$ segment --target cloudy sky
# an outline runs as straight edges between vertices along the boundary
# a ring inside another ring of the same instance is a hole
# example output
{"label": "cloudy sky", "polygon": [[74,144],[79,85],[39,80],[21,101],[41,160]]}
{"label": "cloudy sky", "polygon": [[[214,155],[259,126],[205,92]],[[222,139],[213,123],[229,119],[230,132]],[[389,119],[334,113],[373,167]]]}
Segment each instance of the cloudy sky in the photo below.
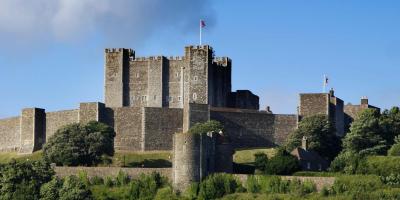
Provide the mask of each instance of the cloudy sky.
{"label": "cloudy sky", "polygon": [[204,31],[203,41],[213,46],[218,56],[230,56],[233,60],[233,89],[250,89],[261,97],[262,108],[269,104],[275,113],[295,113],[299,92],[322,92],[322,74],[327,74],[330,80],[329,87],[335,88],[336,94],[346,102],[359,103],[360,96],[368,96],[372,104],[385,108],[400,104],[400,25],[400,2],[393,0],[382,1],[342,0],[334,1],[298,0],[268,1],[264,0],[252,1],[206,0],[39,0],[32,1],[17,0],[0,0],[0,118],[18,115],[23,107],[40,107],[50,111],[76,108],[80,102],[103,101],[103,49],[107,47],[123,47],[135,49],[138,56],[162,55],[183,55],[183,46],[198,43],[198,20],[204,19],[207,25]]}

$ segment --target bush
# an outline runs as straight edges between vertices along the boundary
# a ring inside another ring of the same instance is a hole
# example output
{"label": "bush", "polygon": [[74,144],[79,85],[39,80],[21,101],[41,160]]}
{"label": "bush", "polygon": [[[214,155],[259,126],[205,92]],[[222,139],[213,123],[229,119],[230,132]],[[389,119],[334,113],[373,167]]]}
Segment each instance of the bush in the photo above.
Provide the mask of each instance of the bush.
{"label": "bush", "polygon": [[349,151],[343,151],[333,160],[330,166],[329,171],[336,172],[343,172],[348,174],[365,173],[366,158],[363,156],[357,153]]}
{"label": "bush", "polygon": [[400,164],[399,166],[400,161],[400,157],[394,156],[370,156],[366,158],[366,165],[364,168],[364,172],[367,174],[373,174],[383,176],[388,176],[392,174],[400,174]]}
{"label": "bush", "polygon": [[247,192],[252,193],[259,193],[261,189],[261,187],[256,177],[254,176],[248,176],[246,183],[246,186]]}
{"label": "bush", "polygon": [[146,200],[146,199],[150,200],[153,199],[158,189],[163,187],[170,186],[165,178],[160,176],[160,174],[156,173],[152,173],[151,175],[147,175],[141,174],[138,180],[132,180],[130,184],[130,188],[128,194],[129,197],[133,199],[141,199]]}
{"label": "bush", "polygon": [[287,193],[289,190],[289,182],[281,179],[280,177],[276,176],[256,176],[257,183],[261,193],[269,194],[280,193]]}
{"label": "bush", "polygon": [[395,186],[396,187],[400,186],[400,174],[391,174],[388,176],[382,176],[380,177],[382,182],[387,185],[391,186]]}
{"label": "bush", "polygon": [[49,182],[54,174],[54,172],[48,163],[36,161],[37,162],[16,162],[14,161],[8,164],[0,166],[0,199],[39,199],[40,193],[40,189],[43,184]]}
{"label": "bush", "polygon": [[200,187],[199,192],[198,199],[215,199],[220,198],[227,194],[230,194],[235,193],[238,188],[240,188],[240,184],[232,175],[228,174],[214,174],[209,176],[206,179],[200,183]]}
{"label": "bush", "polygon": [[309,181],[304,181],[303,183],[299,180],[297,179],[293,179],[295,180],[291,180],[289,186],[289,191],[293,194],[300,196],[305,196],[303,195],[309,194],[315,192],[316,192],[316,186],[313,182]]}
{"label": "bush", "polygon": [[130,178],[127,173],[123,172],[124,171],[119,171],[119,172],[116,178],[116,184],[120,186],[123,186],[129,184],[130,180]]}
{"label": "bush", "polygon": [[94,176],[90,179],[91,186],[92,185],[103,185],[104,183],[104,179],[102,177]]}
{"label": "bush", "polygon": [[388,156],[400,156],[400,143],[397,143],[393,145],[388,151]]}
{"label": "bush", "polygon": [[379,177],[374,175],[353,175],[351,176],[341,176],[337,177],[332,187],[332,189],[333,193],[338,194],[355,194],[359,195],[373,191],[374,191],[383,187],[383,184]]}
{"label": "bush", "polygon": [[265,172],[266,174],[275,175],[290,175],[295,172],[301,169],[298,161],[297,158],[291,155],[286,152],[287,153],[279,153],[269,160],[266,166]]}
{"label": "bush", "polygon": [[154,200],[176,200],[178,199],[175,193],[174,193],[172,188],[170,187],[164,187],[166,188],[162,188],[158,190],[154,198]]}
{"label": "bush", "polygon": [[223,130],[223,126],[220,122],[213,120],[203,123],[197,123],[193,126],[190,128],[188,132],[192,134],[202,134],[210,132],[218,132],[221,130]]}
{"label": "bush", "polygon": [[259,152],[259,153],[254,154],[255,159],[254,164],[254,165],[256,169],[261,171],[264,172],[268,163],[268,158],[267,154]]}
{"label": "bush", "polygon": [[56,163],[58,165],[74,166],[81,165],[94,165],[100,163],[104,157],[104,155],[108,155],[112,156],[114,152],[114,140],[115,134],[112,128],[104,124],[95,121],[85,124],[80,124],[76,123],[68,125],[56,131],[56,132],[43,147],[43,155],[44,159],[52,163]]}
{"label": "bush", "polygon": [[53,178],[51,181],[42,185],[40,191],[41,200],[50,200],[59,199],[59,191],[63,184],[63,182],[58,178]]}
{"label": "bush", "polygon": [[104,185],[108,187],[113,187],[114,186],[114,182],[112,178],[112,177],[107,176],[104,181]]}
{"label": "bush", "polygon": [[194,200],[198,198],[197,197],[199,192],[199,183],[195,182],[191,184],[190,185],[185,192],[185,195],[184,196],[190,200]]}
{"label": "bush", "polygon": [[80,200],[84,199],[85,200],[89,200],[93,199],[91,192],[86,185],[82,182],[75,176],[69,176],[65,178],[63,185],[59,191],[59,199],[62,200]]}

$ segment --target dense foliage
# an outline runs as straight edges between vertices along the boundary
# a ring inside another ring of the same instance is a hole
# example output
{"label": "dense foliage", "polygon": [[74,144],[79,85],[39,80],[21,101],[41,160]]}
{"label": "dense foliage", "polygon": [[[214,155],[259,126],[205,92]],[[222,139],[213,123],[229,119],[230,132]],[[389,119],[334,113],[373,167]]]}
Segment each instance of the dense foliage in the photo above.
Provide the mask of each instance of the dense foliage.
{"label": "dense foliage", "polygon": [[341,150],[341,142],[339,138],[335,133],[335,129],[332,123],[328,119],[325,115],[316,115],[308,117],[301,120],[297,129],[289,135],[286,145],[287,150],[291,151],[295,148],[301,146],[303,136],[306,136],[308,141],[308,149],[315,151],[328,160],[332,160]]}
{"label": "dense foliage", "polygon": [[270,159],[268,159],[267,155],[262,153],[259,153],[255,154],[255,168],[265,174],[274,175],[290,175],[295,172],[301,169],[298,160],[295,156],[290,155],[286,150],[282,149],[278,149],[278,150],[275,156]]}
{"label": "dense foliage", "polygon": [[218,132],[224,129],[223,125],[219,122],[214,120],[210,120],[210,121],[202,123],[197,123],[194,125],[189,129],[189,133],[194,134],[202,134],[210,132]]}
{"label": "dense foliage", "polygon": [[0,198],[5,200],[10,199],[39,199],[40,193],[40,189],[41,185],[51,180],[51,178],[54,174],[54,172],[49,165],[43,162],[18,162],[18,163],[14,161],[8,164],[0,166]]}
{"label": "dense foliage", "polygon": [[114,143],[115,131],[110,127],[101,123],[93,121],[86,124],[80,124],[76,123],[68,125],[58,130],[49,140],[44,146],[43,151],[43,155],[45,160],[52,163],[56,163],[58,165],[74,166],[81,165],[94,165],[104,161],[107,156],[112,156],[114,152]]}
{"label": "dense foliage", "polygon": [[195,199],[204,200],[221,198],[225,195],[234,193],[240,191],[245,191],[241,184],[233,175],[227,174],[214,174],[209,176],[198,185],[196,183],[192,185],[189,189],[188,195],[191,199]]}

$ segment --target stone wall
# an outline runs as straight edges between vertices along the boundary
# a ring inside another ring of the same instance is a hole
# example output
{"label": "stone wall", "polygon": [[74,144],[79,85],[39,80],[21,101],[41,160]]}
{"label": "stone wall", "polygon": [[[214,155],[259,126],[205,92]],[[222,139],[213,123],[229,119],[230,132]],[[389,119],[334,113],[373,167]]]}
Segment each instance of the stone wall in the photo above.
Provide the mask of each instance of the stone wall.
{"label": "stone wall", "polygon": [[14,118],[9,118],[0,120],[0,152],[17,151],[19,147],[20,141],[20,117],[12,117]]}
{"label": "stone wall", "polygon": [[159,150],[171,150],[173,141],[172,140],[173,134],[182,132],[182,127],[183,119],[182,121],[183,113],[183,109],[174,108],[176,109],[168,108],[153,108],[146,107],[144,110],[144,129],[146,134],[144,136],[144,149],[142,149],[146,151]]}
{"label": "stone wall", "polygon": [[236,148],[269,147],[274,147],[283,143],[287,137],[287,135],[297,127],[297,115],[276,115],[264,112],[258,111],[238,109],[216,108],[211,108],[210,118],[219,121],[224,124],[225,131],[229,136],[235,149]]}
{"label": "stone wall", "polygon": [[163,176],[169,178],[167,179],[171,180],[172,169],[170,168],[131,168],[109,167],[58,167],[58,166],[54,168],[54,169],[58,177],[63,177],[71,175],[77,175],[81,172],[86,172],[89,178],[90,177],[94,177],[94,176],[106,178],[107,177],[116,177],[120,171],[122,171],[126,173],[132,178],[136,178],[142,174],[150,174],[154,172],[158,172],[159,173]]}
{"label": "stone wall", "polygon": [[139,151],[143,149],[144,142],[143,131],[143,124],[142,117],[144,109],[139,107],[122,107],[118,108],[112,108],[107,112],[113,116],[112,121],[108,121],[108,123],[112,124],[116,133],[116,136],[114,140],[114,146],[116,150],[124,150]]}
{"label": "stone wall", "polygon": [[40,150],[45,141],[45,121],[46,123],[45,117],[45,113],[44,109],[36,108],[24,108],[21,113],[20,130],[20,142],[19,153],[32,153],[33,151]]}
{"label": "stone wall", "polygon": [[299,114],[301,117],[305,117],[313,115],[321,114],[328,115],[329,113],[329,94],[325,93],[310,93],[306,94],[300,94],[300,101]]}
{"label": "stone wall", "polygon": [[65,110],[63,111],[51,112],[47,112],[46,115],[46,141],[60,128],[63,126],[73,123],[78,123],[79,121],[79,110]]}

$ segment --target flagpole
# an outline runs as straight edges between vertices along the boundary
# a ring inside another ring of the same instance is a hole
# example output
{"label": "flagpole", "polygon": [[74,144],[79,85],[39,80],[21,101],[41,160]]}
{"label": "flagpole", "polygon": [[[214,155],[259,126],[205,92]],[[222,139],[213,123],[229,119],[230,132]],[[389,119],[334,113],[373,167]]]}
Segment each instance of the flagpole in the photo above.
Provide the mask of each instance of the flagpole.
{"label": "flagpole", "polygon": [[200,35],[199,33],[200,39],[199,37],[200,45],[202,45],[202,20],[200,19],[199,23]]}

